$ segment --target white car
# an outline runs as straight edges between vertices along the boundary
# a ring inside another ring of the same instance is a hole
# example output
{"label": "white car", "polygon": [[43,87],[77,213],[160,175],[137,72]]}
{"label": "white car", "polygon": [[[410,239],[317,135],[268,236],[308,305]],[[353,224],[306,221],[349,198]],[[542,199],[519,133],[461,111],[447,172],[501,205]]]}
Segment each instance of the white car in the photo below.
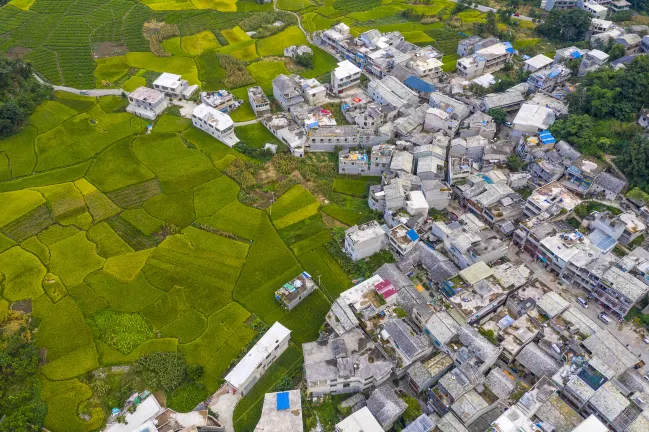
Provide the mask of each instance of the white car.
{"label": "white car", "polygon": [[645,336],[643,340],[643,341],[645,344],[649,344],[649,336]]}

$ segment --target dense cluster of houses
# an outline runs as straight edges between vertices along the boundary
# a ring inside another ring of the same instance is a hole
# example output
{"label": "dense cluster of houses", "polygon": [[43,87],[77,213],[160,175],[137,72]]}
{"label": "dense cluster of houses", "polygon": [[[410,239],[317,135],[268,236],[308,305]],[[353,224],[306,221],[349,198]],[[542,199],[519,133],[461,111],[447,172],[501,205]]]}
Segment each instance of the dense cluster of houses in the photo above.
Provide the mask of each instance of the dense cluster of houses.
{"label": "dense cluster of houses", "polygon": [[[399,422],[414,397],[423,414],[400,430],[412,432],[516,431],[573,432],[636,432],[649,430],[649,377],[638,372],[645,364],[605,326],[623,319],[634,307],[644,308],[649,290],[649,252],[642,247],[649,217],[647,204],[623,197],[627,184],[614,168],[576,150],[569,142],[557,140],[547,128],[569,113],[562,97],[571,90],[568,79],[608,65],[607,53],[573,47],[557,50],[555,57],[519,57],[512,45],[494,38],[469,37],[458,43],[456,73],[443,72],[440,51],[407,42],[399,32],[366,31],[355,37],[343,22],[313,35],[314,43],[341,59],[328,84],[296,75],[279,75],[272,81],[274,109],[261,87],[248,87],[248,99],[259,121],[299,158],[307,152],[337,152],[340,175],[381,177],[368,191],[368,206],[382,217],[345,230],[343,249],[354,262],[388,249],[396,261],[382,266],[334,299],[318,340],[302,344],[305,389],[266,394],[257,431],[303,431],[302,396],[318,402],[331,395],[350,394],[342,404],[351,414],[335,426],[337,432],[388,431]],[[276,322],[224,379],[232,392],[246,394],[289,345],[291,330]],[[628,58],[649,51],[649,39],[636,35],[644,29],[620,29],[597,10],[623,8],[625,1],[588,2],[546,1],[544,8],[582,7],[593,14],[590,38],[594,47],[611,40],[625,46]],[[243,103],[226,90],[200,94],[201,102],[191,113],[192,124],[232,147],[237,141],[229,112]],[[142,87],[129,95],[129,111],[153,119],[167,107],[167,97],[188,98],[196,89],[178,76],[163,73],[151,89]],[[320,287],[305,271],[277,288],[275,299],[289,311]],[[477,87],[490,88],[498,78],[493,75],[515,60],[530,77],[505,91],[477,96]],[[580,306],[570,300],[558,284],[581,290]],[[584,313],[589,302],[601,307],[600,325]],[[337,124],[341,117],[322,107],[329,102],[339,103],[346,124]],[[289,47],[284,54],[291,57],[309,54],[308,47]],[[489,113],[496,109],[505,111],[508,121],[499,125]],[[638,124],[649,128],[649,112],[642,112]],[[523,168],[513,170],[512,156]],[[622,68],[628,59],[611,65]],[[575,59],[580,70],[570,71]]]}

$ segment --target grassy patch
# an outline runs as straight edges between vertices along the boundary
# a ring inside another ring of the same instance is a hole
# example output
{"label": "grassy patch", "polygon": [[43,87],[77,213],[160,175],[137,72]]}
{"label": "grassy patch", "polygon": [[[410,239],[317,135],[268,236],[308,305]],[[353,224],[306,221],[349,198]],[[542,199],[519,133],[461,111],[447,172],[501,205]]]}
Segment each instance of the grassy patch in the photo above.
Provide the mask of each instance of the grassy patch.
{"label": "grassy patch", "polygon": [[88,239],[97,245],[97,254],[103,258],[107,258],[125,254],[132,253],[133,250],[107,223],[103,222],[92,226],[87,232]]}
{"label": "grassy patch", "polygon": [[95,344],[94,342],[69,353],[53,361],[48,363],[41,368],[41,371],[45,377],[51,380],[65,380],[77,377],[93,370],[99,367],[98,357]]}
{"label": "grassy patch", "polygon": [[347,225],[356,225],[360,220],[362,216],[357,212],[340,207],[338,204],[332,203],[322,207],[322,211],[328,215],[341,222]]}
{"label": "grassy patch", "polygon": [[198,78],[198,74],[195,62],[191,58],[183,57],[156,57],[153,53],[145,52],[128,52],[125,56],[130,67],[135,68],[144,69],[156,72],[167,72],[180,75],[191,84],[200,84]]}
{"label": "grassy patch", "polygon": [[122,313],[106,310],[100,312],[93,316],[92,321],[92,326],[93,330],[99,339],[123,354],[127,354],[146,340],[153,338],[154,334],[150,326],[141,315],[134,313]]}
{"label": "grassy patch", "polygon": [[260,210],[245,206],[238,201],[234,201],[222,208],[212,216],[197,219],[197,222],[223,231],[229,232],[244,238],[251,239],[255,236],[255,232],[259,223],[262,212]]}
{"label": "grassy patch", "polygon": [[108,258],[106,262],[104,270],[109,274],[110,274],[121,280],[133,280],[137,276],[144,265],[152,250],[153,249],[141,250],[143,251],[134,252]]}
{"label": "grassy patch", "polygon": [[59,276],[64,284],[68,286],[73,286],[82,283],[85,277],[94,271],[102,268],[104,264],[105,260],[96,254],[95,245],[87,239],[85,232],[81,232],[58,242],[50,246],[51,255],[50,264],[50,270]]}
{"label": "grassy patch", "polygon": [[104,192],[112,191],[153,178],[154,174],[138,161],[131,148],[131,139],[124,139],[114,144],[110,148],[103,152],[94,160],[87,173],[86,178],[100,190]]}
{"label": "grassy patch", "polygon": [[338,295],[349,288],[353,285],[350,278],[331,255],[327,251],[324,247],[318,247],[302,255],[298,258],[306,271],[313,275],[321,275],[321,289],[326,292],[331,300],[337,299]]}
{"label": "grassy patch", "polygon": [[235,127],[235,133],[242,142],[251,147],[258,148],[263,148],[266,143],[277,144],[281,144],[281,142],[264,126],[260,123],[255,123],[250,125]]}
{"label": "grassy patch", "polygon": [[113,83],[127,73],[130,67],[125,56],[117,56],[115,57],[109,57],[96,59],[97,65],[94,72],[95,76],[99,82]]}
{"label": "grassy patch", "polygon": [[183,131],[190,127],[192,123],[190,119],[175,116],[167,114],[164,114],[157,120],[154,128],[155,132],[164,133],[178,133]]}
{"label": "grassy patch", "polygon": [[114,311],[125,312],[139,312],[149,305],[153,303],[159,298],[163,296],[164,292],[153,287],[147,281],[142,275],[138,275],[134,280],[130,281],[120,280],[104,272],[95,272],[86,279],[86,282],[98,296],[103,297]]}
{"label": "grassy patch", "polygon": [[130,93],[134,91],[138,88],[144,86],[146,86],[146,79],[138,76],[132,76],[121,85],[121,88]]}
{"label": "grassy patch", "polygon": [[47,403],[48,409],[44,424],[47,429],[54,431],[87,432],[98,429],[102,426],[104,419],[104,413],[100,408],[96,408],[91,411],[91,417],[89,421],[83,421],[78,415],[78,408],[81,403],[91,398],[92,392],[90,387],[76,379],[61,381],[49,381],[44,376],[41,380],[42,385],[41,396],[42,400]]}
{"label": "grassy patch", "polygon": [[351,196],[361,198],[367,198],[369,191],[369,186],[373,184],[380,184],[380,178],[361,177],[357,179],[337,178],[334,181],[333,188],[334,192],[340,193]]}
{"label": "grassy patch", "polygon": [[252,76],[259,84],[266,94],[272,94],[272,80],[280,74],[289,74],[289,73],[285,66],[283,61],[271,60],[263,60],[258,62],[253,63],[247,67],[248,70]]}
{"label": "grassy patch", "polygon": [[257,49],[260,56],[283,56],[284,48],[294,45],[307,45],[308,41],[300,29],[296,26],[291,26],[276,34],[260,40],[257,43]]}
{"label": "grassy patch", "polygon": [[312,236],[298,242],[292,245],[291,248],[296,256],[300,256],[311,250],[323,245],[331,241],[331,235],[329,231],[324,230]]}
{"label": "grassy patch", "polygon": [[19,247],[14,247],[0,254],[0,275],[2,275],[3,297],[11,301],[16,301],[40,296],[43,292],[41,283],[46,273],[46,269],[37,257]]}
{"label": "grassy patch", "polygon": [[28,213],[44,203],[45,203],[45,200],[41,194],[35,191],[24,190],[10,192],[0,193],[0,208],[2,208],[2,212],[0,212],[0,227],[4,226],[13,221]]}

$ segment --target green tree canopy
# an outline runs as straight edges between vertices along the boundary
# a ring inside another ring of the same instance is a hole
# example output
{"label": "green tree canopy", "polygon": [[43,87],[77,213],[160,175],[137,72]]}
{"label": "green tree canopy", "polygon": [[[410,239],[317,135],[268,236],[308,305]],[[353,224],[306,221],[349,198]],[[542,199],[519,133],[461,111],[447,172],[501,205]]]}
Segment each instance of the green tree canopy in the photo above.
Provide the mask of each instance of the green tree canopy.
{"label": "green tree canopy", "polygon": [[638,56],[624,69],[616,70],[605,68],[589,73],[582,77],[575,92],[569,95],[567,99],[572,113],[587,114],[597,118],[615,118],[622,121],[635,121],[636,115],[647,103],[647,90],[649,86],[649,58],[645,56]]}
{"label": "green tree canopy", "polygon": [[571,42],[583,39],[590,27],[591,17],[588,13],[581,9],[561,10],[553,9],[549,15],[537,28],[539,34],[553,41],[560,42]]}

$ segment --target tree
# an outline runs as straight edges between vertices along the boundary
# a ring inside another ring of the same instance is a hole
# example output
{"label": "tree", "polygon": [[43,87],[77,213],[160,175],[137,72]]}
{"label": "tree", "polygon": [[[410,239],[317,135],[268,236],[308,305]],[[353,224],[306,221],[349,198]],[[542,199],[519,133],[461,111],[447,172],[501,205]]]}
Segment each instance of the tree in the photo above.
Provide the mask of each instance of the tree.
{"label": "tree", "polygon": [[575,91],[567,97],[571,113],[578,114],[588,114],[597,118],[613,118],[627,122],[634,122],[639,111],[647,104],[646,92],[649,87],[649,58],[645,56],[638,56],[624,69],[616,70],[605,68],[589,73],[582,77]]}
{"label": "tree", "polygon": [[642,136],[638,136],[625,147],[620,155],[614,161],[617,167],[624,172],[632,186],[637,186],[645,191],[649,191],[649,138]]}
{"label": "tree", "polygon": [[612,61],[616,60],[625,56],[626,52],[625,48],[624,46],[620,44],[614,43],[611,48],[607,50],[607,54],[609,54],[609,60]]}
{"label": "tree", "polygon": [[518,156],[516,155],[510,155],[508,158],[508,164],[511,170],[515,172],[521,171],[522,168],[524,164],[523,160]]}
{"label": "tree", "polygon": [[562,10],[553,9],[548,16],[537,28],[537,32],[541,35],[555,42],[571,42],[581,40],[585,36],[589,29],[591,20],[591,16],[585,11],[580,9]]}
{"label": "tree", "polygon": [[28,117],[40,103],[51,96],[52,91],[49,87],[39,84],[33,75],[32,65],[21,60],[11,60],[0,54],[0,138],[19,131],[24,125]]}
{"label": "tree", "polygon": [[487,114],[492,117],[495,123],[499,125],[500,125],[504,124],[507,120],[507,113],[504,109],[500,108],[493,108],[488,110]]}
{"label": "tree", "polygon": [[295,59],[296,63],[308,69],[312,69],[313,67],[313,54],[309,53],[304,53],[306,54],[300,54],[295,56]]}
{"label": "tree", "polygon": [[20,431],[35,432],[41,430],[48,407],[40,399],[40,384],[38,372],[39,355],[32,336],[33,326],[30,317],[19,312],[9,311],[0,316],[0,432]]}

